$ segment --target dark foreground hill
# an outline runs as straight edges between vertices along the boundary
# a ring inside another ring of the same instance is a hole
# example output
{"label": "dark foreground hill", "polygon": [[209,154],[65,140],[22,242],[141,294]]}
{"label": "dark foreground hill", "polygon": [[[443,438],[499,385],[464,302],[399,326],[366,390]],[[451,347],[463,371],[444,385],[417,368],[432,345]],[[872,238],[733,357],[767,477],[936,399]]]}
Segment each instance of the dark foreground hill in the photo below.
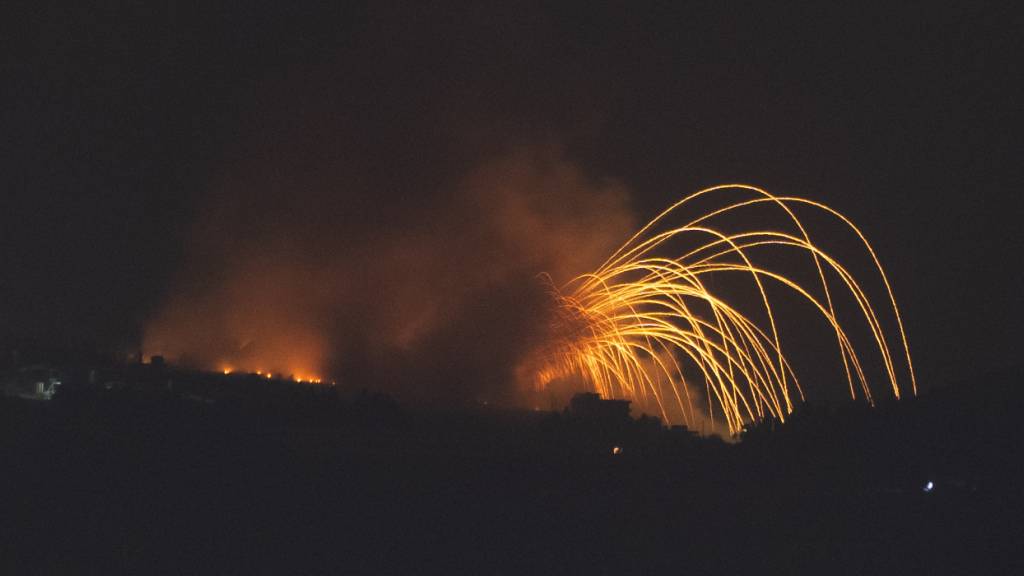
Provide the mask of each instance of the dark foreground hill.
{"label": "dark foreground hill", "polygon": [[564,414],[495,411],[410,412],[385,397],[366,394],[344,400],[311,392],[256,391],[248,397],[210,397],[144,388],[62,390],[51,402],[0,399],[0,518],[0,549],[6,573],[263,573],[662,574],[1017,573],[1023,567],[1021,450],[1019,422],[1024,397],[1016,379],[1005,377],[986,383],[948,389],[874,409],[853,405],[841,409],[804,407],[785,425],[767,423],[749,431],[741,443],[701,440],[646,420],[610,424],[583,420]]}

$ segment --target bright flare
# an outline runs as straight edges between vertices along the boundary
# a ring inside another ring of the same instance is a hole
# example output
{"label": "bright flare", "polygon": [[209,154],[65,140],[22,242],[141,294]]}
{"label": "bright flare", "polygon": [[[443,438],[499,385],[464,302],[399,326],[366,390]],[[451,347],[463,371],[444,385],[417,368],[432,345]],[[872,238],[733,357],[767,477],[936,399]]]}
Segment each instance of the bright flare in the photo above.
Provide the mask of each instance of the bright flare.
{"label": "bright flare", "polygon": [[[875,403],[861,359],[837,315],[834,297],[845,291],[856,305],[850,309],[866,323],[893,395],[898,399],[902,392],[897,373],[908,376],[912,394],[917,391],[914,371],[900,314],[888,279],[876,255],[860,230],[842,214],[818,202],[801,198],[775,196],[762,189],[745,185],[724,185],[701,190],[675,203],[642,228],[593,273],[581,275],[559,288],[552,285],[551,292],[558,306],[553,325],[554,343],[532,361],[533,386],[542,391],[557,379],[578,380],[606,397],[627,397],[646,405],[656,405],[665,421],[679,420],[670,414],[680,414],[688,426],[697,420],[693,391],[704,389],[709,418],[723,417],[730,434],[737,434],[746,423],[770,416],[783,421],[793,410],[793,389],[802,400],[805,395],[784,353],[767,286],[774,284],[790,289],[823,317],[834,336],[852,399],[860,394],[870,403]],[[855,233],[870,258],[887,300],[877,309],[850,271],[813,242],[807,228],[794,212],[798,210],[813,210]],[[787,250],[806,256],[814,280],[802,284],[760,263]],[[744,313],[717,288],[712,278],[745,277],[752,292],[754,309]],[[775,230],[727,231],[728,218],[775,217],[784,224]],[[719,201],[683,225],[658,231],[658,224],[714,199]],[[890,316],[899,332],[893,343],[880,322],[880,311]]]}

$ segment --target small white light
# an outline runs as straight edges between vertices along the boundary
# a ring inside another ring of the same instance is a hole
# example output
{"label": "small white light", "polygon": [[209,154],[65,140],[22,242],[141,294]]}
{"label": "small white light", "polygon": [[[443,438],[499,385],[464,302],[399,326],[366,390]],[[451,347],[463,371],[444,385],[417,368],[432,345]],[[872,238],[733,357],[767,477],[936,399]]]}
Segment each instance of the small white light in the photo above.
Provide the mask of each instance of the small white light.
{"label": "small white light", "polygon": [[929,481],[924,485],[923,490],[924,492],[928,493],[932,492],[934,488],[934,483],[931,481]]}

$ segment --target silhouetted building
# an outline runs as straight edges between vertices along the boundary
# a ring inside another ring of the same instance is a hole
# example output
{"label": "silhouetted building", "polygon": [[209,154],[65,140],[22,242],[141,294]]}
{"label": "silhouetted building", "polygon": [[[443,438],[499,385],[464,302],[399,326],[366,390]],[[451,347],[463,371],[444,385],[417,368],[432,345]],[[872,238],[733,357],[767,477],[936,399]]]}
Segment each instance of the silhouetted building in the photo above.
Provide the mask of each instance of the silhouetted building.
{"label": "silhouetted building", "polygon": [[575,394],[570,402],[569,412],[572,417],[590,421],[609,422],[621,422],[629,420],[630,400],[610,399],[602,399],[599,393],[588,393]]}
{"label": "silhouetted building", "polygon": [[682,441],[687,442],[696,440],[700,437],[697,432],[689,429],[686,425],[673,425],[668,428],[669,438],[675,441]]}

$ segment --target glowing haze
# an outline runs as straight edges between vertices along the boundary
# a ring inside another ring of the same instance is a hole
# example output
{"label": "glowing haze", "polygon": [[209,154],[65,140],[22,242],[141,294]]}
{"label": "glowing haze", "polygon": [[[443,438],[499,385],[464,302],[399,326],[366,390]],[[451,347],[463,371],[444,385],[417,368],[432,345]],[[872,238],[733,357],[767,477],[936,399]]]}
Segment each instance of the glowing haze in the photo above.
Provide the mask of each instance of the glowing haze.
{"label": "glowing haze", "polygon": [[[805,360],[817,344],[831,340],[849,396],[873,402],[876,392],[868,381],[884,381],[894,398],[916,387],[907,343],[893,291],[875,253],[855,225],[827,206],[742,185],[713,187],[683,198],[637,232],[625,188],[616,182],[594,180],[566,159],[557,145],[522,146],[478,163],[421,197],[391,193],[394,202],[359,203],[360,195],[376,194],[372,187],[355,194],[339,189],[345,180],[329,173],[312,180],[265,181],[243,173],[223,180],[198,219],[188,246],[188,265],[147,327],[144,348],[181,364],[212,370],[268,373],[307,381],[333,380],[346,387],[385,390],[416,402],[447,404],[489,401],[528,406],[561,405],[571,393],[584,389],[633,400],[639,411],[709,431],[735,434],[748,422],[769,416],[784,419],[806,395],[787,350],[800,349]],[[846,235],[841,256],[823,246],[814,223],[827,231],[826,239]],[[823,328],[814,333],[807,310]]]}
{"label": "glowing haze", "polygon": [[[497,399],[515,403],[518,392],[512,381],[521,357],[545,330],[548,298],[536,275],[544,271],[561,283],[600,262],[634,227],[626,189],[614,182],[593,180],[564,158],[557,145],[522,146],[480,163],[446,185],[449,189],[396,203],[383,211],[364,213],[352,202],[331,209],[331,186],[344,196],[346,184],[270,183],[237,174],[223,180],[199,216],[187,248],[188,264],[145,330],[144,350],[183,364],[208,369],[272,373],[306,379],[336,379],[340,385],[384,389],[408,399],[443,402]],[[282,186],[271,205],[249,189]]]}

